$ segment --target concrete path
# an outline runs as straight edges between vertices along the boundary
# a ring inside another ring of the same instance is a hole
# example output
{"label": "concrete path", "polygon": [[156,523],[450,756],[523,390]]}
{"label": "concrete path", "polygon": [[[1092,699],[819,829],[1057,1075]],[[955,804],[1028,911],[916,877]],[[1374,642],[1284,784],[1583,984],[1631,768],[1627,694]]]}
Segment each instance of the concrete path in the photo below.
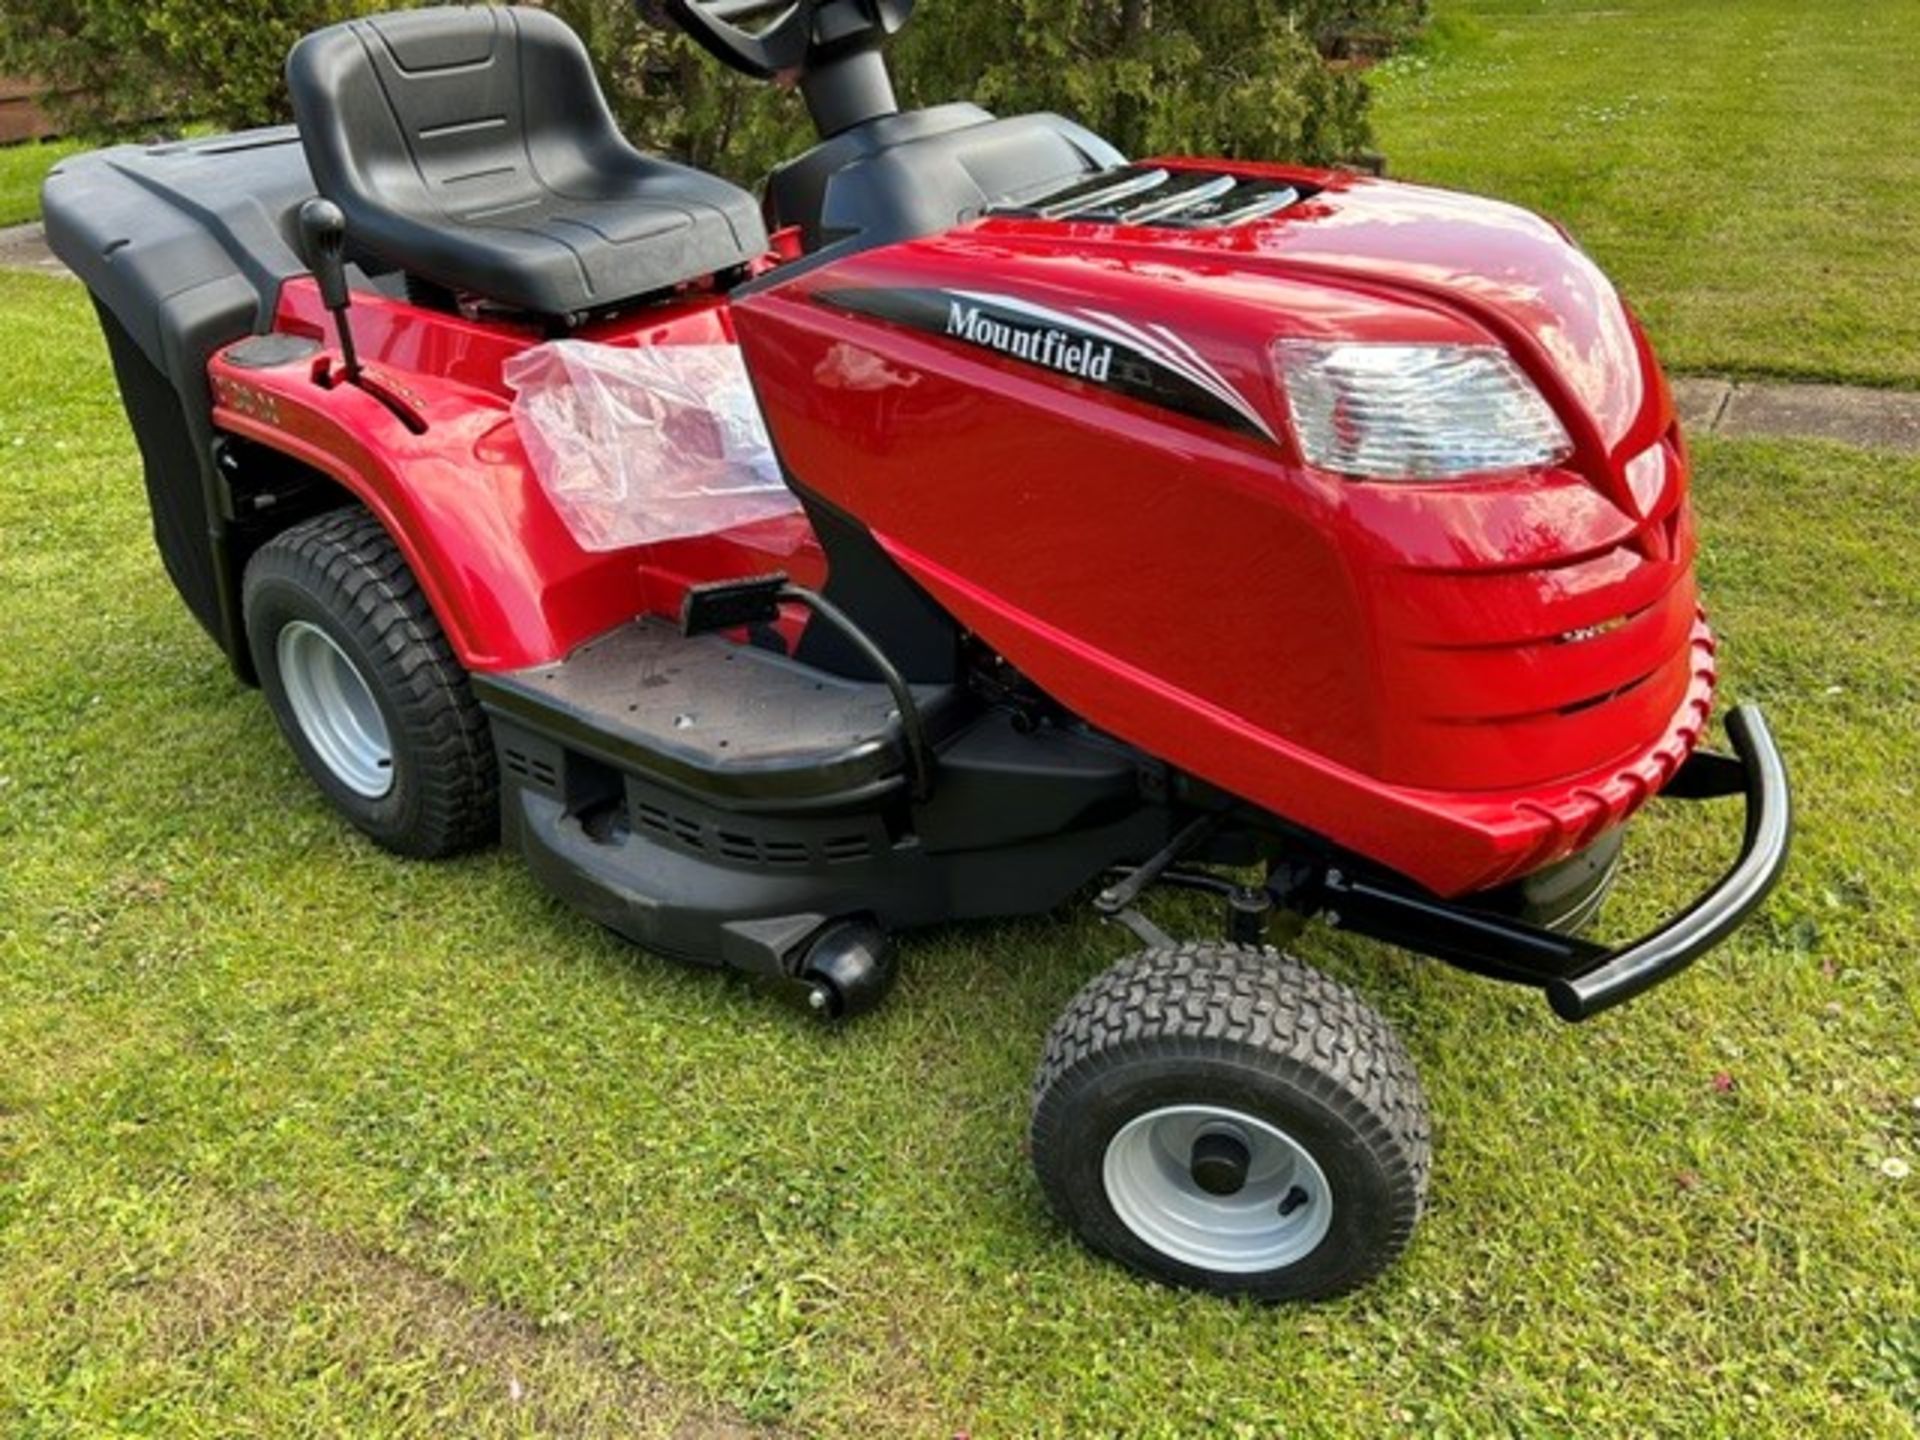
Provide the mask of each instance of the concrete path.
{"label": "concrete path", "polygon": [[43,225],[36,222],[0,229],[0,268],[24,270],[64,277],[69,273],[47,248]]}
{"label": "concrete path", "polygon": [[1920,453],[1920,393],[1822,384],[1732,381],[1713,377],[1682,377],[1672,383],[1684,430],[1691,436],[1709,434],[1726,438],[1813,438],[1839,441],[1857,446]]}
{"label": "concrete path", "polygon": [[[1809,438],[1833,440],[1864,447],[1920,454],[1920,393],[1835,385],[1732,381],[1718,377],[1676,377],[1672,385],[1683,424],[1690,435],[1708,434],[1728,438]],[[68,274],[47,249],[42,225],[36,223],[0,229],[0,267],[53,275]]]}

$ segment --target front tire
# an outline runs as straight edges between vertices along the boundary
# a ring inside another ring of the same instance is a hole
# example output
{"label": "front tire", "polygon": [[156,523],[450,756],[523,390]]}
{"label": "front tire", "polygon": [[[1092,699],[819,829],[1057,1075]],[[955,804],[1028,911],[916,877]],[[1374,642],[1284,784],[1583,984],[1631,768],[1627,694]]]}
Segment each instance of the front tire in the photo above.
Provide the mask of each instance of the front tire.
{"label": "front tire", "polygon": [[320,516],[285,531],[260,549],[247,566],[242,595],[249,647],[267,702],[296,757],[338,811],[376,842],[397,854],[418,858],[442,858],[491,841],[498,835],[498,781],[488,724],[441,627],[397,548],[376,519],[353,506]]}
{"label": "front tire", "polygon": [[1426,1103],[1410,1059],[1386,1022],[1349,989],[1279,952],[1228,945],[1192,944],[1135,954],[1095,979],[1072,1001],[1049,1035],[1035,1085],[1030,1153],[1043,1189],[1055,1213],[1093,1249],[1163,1283],[1274,1301],[1324,1298],[1356,1288],[1382,1272],[1406,1247],[1422,1208],[1431,1159]]}

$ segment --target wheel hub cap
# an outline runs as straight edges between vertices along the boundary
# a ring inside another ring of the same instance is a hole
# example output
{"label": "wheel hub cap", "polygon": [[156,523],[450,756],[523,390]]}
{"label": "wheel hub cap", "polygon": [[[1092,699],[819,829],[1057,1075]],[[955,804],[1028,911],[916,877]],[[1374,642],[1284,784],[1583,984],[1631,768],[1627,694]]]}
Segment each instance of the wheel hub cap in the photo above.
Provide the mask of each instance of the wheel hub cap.
{"label": "wheel hub cap", "polygon": [[355,665],[326,632],[306,621],[293,621],[280,630],[276,645],[279,674],[293,715],[309,745],[334,777],[353,793],[369,800],[380,800],[392,790],[393,781],[392,751],[388,729],[371,689]]}
{"label": "wheel hub cap", "polygon": [[1189,1164],[1189,1173],[1200,1189],[1213,1196],[1223,1198],[1236,1194],[1244,1188],[1251,1160],[1247,1146],[1236,1136],[1224,1131],[1206,1131],[1194,1141]]}
{"label": "wheel hub cap", "polygon": [[1240,1274],[1270,1271],[1304,1260],[1325,1238],[1332,1221],[1332,1190],[1320,1166],[1300,1143],[1280,1128],[1232,1108],[1181,1104],[1138,1116],[1116,1132],[1104,1156],[1103,1181],[1115,1213],[1136,1237],[1170,1259],[1204,1270]]}

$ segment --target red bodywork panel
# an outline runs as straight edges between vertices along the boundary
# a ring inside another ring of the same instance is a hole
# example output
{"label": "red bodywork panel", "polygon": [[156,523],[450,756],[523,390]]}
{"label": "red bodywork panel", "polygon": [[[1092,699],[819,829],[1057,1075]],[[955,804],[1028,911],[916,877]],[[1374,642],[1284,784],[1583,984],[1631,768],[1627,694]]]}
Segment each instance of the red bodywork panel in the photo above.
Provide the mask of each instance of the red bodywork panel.
{"label": "red bodywork panel", "polygon": [[[1277,167],[1229,167],[1324,188],[1268,221],[1213,232],[996,217],[816,269],[736,305],[736,323],[783,456],[800,481],[864,520],[901,564],[963,622],[1061,702],[1162,759],[1451,894],[1495,883],[1569,853],[1622,819],[1667,779],[1703,730],[1712,692],[1711,645],[1697,615],[1683,455],[1667,391],[1642,337],[1600,273],[1548,223],[1507,206],[1411,187]],[[1577,447],[1565,470],[1445,484],[1355,483],[1305,466],[1292,440],[1269,349],[1279,337],[1502,343],[1554,403]],[[847,292],[995,295],[1140,331],[1165,324],[1264,416],[1277,439],[1206,423],[966,342],[842,309]]]}
{"label": "red bodywork panel", "polygon": [[[576,543],[533,473],[510,414],[512,396],[500,377],[508,360],[544,337],[534,329],[474,323],[372,295],[356,295],[350,322],[368,377],[418,418],[409,427],[386,405],[352,385],[317,383],[311,361],[264,369],[236,368],[222,354],[211,363],[216,427],[282,450],[332,477],[364,502],[394,537],[469,670],[511,670],[560,659],[585,641],[643,613],[674,614],[689,582],[782,570],[805,584],[822,580],[825,563],[804,516],[765,522],[720,534],[610,552],[588,552]],[[702,296],[579,333],[577,338],[615,345],[722,343],[734,338],[725,300]],[[275,328],[281,332],[332,340],[332,327],[311,281],[285,286]]]}
{"label": "red bodywork panel", "polygon": [[[1600,273],[1552,225],[1511,207],[1437,191],[1280,167],[1230,166],[1235,173],[1293,180],[1318,192],[1268,220],[1211,232],[989,217],[942,234],[803,268],[732,303],[702,295],[580,336],[613,344],[741,342],[781,454],[800,483],[868,525],[886,550],[960,621],[1064,705],[1161,759],[1449,895],[1492,886],[1578,849],[1624,819],[1667,781],[1704,731],[1713,692],[1712,642],[1698,616],[1684,453],[1666,386],[1641,334]],[[310,364],[263,371],[213,362],[220,427],[295,453],[362,496],[402,545],[467,665],[483,671],[546,662],[642,610],[671,612],[688,580],[780,570],[817,582],[823,562],[802,520],[614,555],[581,552],[539,489],[509,419],[501,365],[539,336],[370,299],[355,305],[355,332],[370,369],[419,413],[419,434],[369,395],[316,383]],[[1279,337],[1502,344],[1559,413],[1576,448],[1563,469],[1442,484],[1355,482],[1315,471],[1298,454],[1270,352]],[[1231,429],[955,339],[840,308],[829,297],[850,292],[983,292],[1163,333],[1207,365],[1260,423]],[[319,337],[330,333],[311,284],[286,288],[278,328]]]}

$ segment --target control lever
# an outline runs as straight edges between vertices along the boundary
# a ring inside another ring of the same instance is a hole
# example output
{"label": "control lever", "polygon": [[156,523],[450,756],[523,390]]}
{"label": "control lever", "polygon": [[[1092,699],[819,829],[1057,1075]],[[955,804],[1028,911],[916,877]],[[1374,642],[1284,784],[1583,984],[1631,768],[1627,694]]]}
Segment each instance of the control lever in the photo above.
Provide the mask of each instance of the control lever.
{"label": "control lever", "polygon": [[359,384],[361,371],[348,317],[351,302],[345,268],[346,218],[337,204],[318,196],[302,204],[298,218],[301,241],[305,259],[319,287],[323,304],[335,322],[348,383]]}

